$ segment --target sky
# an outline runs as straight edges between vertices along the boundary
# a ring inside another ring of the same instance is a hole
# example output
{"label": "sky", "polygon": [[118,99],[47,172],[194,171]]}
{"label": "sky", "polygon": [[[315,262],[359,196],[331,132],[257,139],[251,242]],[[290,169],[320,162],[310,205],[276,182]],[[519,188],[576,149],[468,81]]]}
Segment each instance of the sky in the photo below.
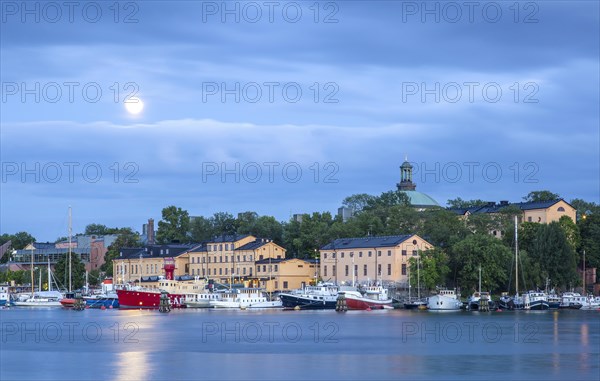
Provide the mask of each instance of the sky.
{"label": "sky", "polygon": [[[336,212],[345,197],[359,193],[379,194],[396,188],[403,160],[412,162],[417,190],[429,194],[441,205],[454,198],[518,202],[531,191],[547,189],[566,198],[600,202],[600,97],[599,4],[595,1],[479,2],[345,1],[301,2],[176,1],[16,2],[1,0],[0,19],[0,128],[1,194],[0,233],[29,232],[42,242],[68,234],[68,206],[73,207],[73,232],[82,232],[88,223],[139,229],[150,217],[160,221],[162,208],[175,204],[193,216],[252,211],[286,221],[295,213]],[[144,107],[137,115],[127,110],[137,106],[138,99]]]}

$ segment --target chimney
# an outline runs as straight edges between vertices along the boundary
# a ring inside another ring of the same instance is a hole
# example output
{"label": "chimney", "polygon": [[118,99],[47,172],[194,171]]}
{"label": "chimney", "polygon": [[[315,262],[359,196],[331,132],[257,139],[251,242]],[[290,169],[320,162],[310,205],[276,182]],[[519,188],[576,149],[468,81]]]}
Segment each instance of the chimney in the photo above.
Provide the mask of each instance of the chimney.
{"label": "chimney", "polygon": [[148,223],[147,242],[149,245],[153,245],[154,243],[154,221],[151,217],[149,220],[148,218]]}

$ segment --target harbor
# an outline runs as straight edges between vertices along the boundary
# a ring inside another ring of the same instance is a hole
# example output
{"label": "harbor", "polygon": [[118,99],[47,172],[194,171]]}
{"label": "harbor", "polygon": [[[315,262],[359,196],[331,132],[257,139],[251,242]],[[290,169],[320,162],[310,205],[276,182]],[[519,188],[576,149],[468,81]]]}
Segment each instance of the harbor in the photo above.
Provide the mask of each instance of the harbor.
{"label": "harbor", "polygon": [[[0,378],[27,380],[92,380],[110,378],[116,380],[165,380],[197,378],[227,380],[325,379],[330,380],[455,379],[476,380],[482,379],[499,380],[528,378],[550,380],[590,380],[597,377],[600,333],[597,311],[554,310],[550,312],[518,311],[495,313],[465,312],[449,313],[429,313],[417,310],[385,310],[336,312],[332,310],[309,310],[286,312],[270,309],[257,310],[223,309],[175,309],[165,314],[155,310],[88,310],[10,308],[0,311],[2,348],[0,363]],[[45,359],[44,366],[31,366],[31,356]]]}

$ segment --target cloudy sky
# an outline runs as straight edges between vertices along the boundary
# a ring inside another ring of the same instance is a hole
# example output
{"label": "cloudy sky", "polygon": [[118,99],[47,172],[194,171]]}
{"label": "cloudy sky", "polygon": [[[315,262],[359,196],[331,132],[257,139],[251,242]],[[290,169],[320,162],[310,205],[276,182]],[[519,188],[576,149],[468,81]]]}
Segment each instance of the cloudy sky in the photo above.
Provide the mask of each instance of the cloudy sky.
{"label": "cloudy sky", "polygon": [[[168,1],[108,2],[1,2],[1,31],[1,234],[25,230],[44,241],[67,235],[67,206],[72,205],[74,232],[82,231],[89,222],[138,228],[150,217],[159,220],[162,207],[175,204],[196,215],[253,210],[285,221],[294,213],[336,210],[345,196],[357,193],[377,194],[394,188],[405,156],[414,164],[417,188],[444,204],[451,198],[518,201],[531,190],[548,189],[565,197],[600,202],[599,67],[599,7],[596,1],[476,2],[339,1],[335,2],[224,2]],[[137,96],[145,106],[137,115],[127,110]]]}

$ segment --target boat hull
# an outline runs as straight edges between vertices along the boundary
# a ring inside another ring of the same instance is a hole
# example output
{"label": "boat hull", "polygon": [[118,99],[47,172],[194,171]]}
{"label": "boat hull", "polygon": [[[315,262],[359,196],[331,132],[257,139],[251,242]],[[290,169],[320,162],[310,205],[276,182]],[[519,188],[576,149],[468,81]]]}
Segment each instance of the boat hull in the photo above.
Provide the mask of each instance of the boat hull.
{"label": "boat hull", "polygon": [[328,309],[334,310],[337,302],[337,298],[331,298],[331,300],[325,299],[311,299],[311,298],[298,295],[280,294],[279,296],[283,307],[288,308],[311,309],[315,310]]}
{"label": "boat hull", "polygon": [[387,306],[392,306],[392,299],[384,300],[375,300],[367,298],[354,296],[346,295],[345,299],[346,301],[346,305],[349,310],[356,310],[379,309],[383,309]]}
{"label": "boat hull", "polygon": [[427,309],[434,311],[456,311],[460,310],[462,306],[462,302],[458,300],[453,298],[440,295],[435,295],[431,297],[430,296],[427,305]]}
{"label": "boat hull", "polygon": [[86,305],[86,307],[93,308],[119,308],[120,306],[118,298],[107,297],[105,298],[84,298]]}
{"label": "boat hull", "polygon": [[[158,309],[160,306],[160,297],[161,293],[157,291],[119,290],[117,291],[119,307],[122,309]],[[168,294],[171,308],[185,308],[185,296],[181,294]]]}

